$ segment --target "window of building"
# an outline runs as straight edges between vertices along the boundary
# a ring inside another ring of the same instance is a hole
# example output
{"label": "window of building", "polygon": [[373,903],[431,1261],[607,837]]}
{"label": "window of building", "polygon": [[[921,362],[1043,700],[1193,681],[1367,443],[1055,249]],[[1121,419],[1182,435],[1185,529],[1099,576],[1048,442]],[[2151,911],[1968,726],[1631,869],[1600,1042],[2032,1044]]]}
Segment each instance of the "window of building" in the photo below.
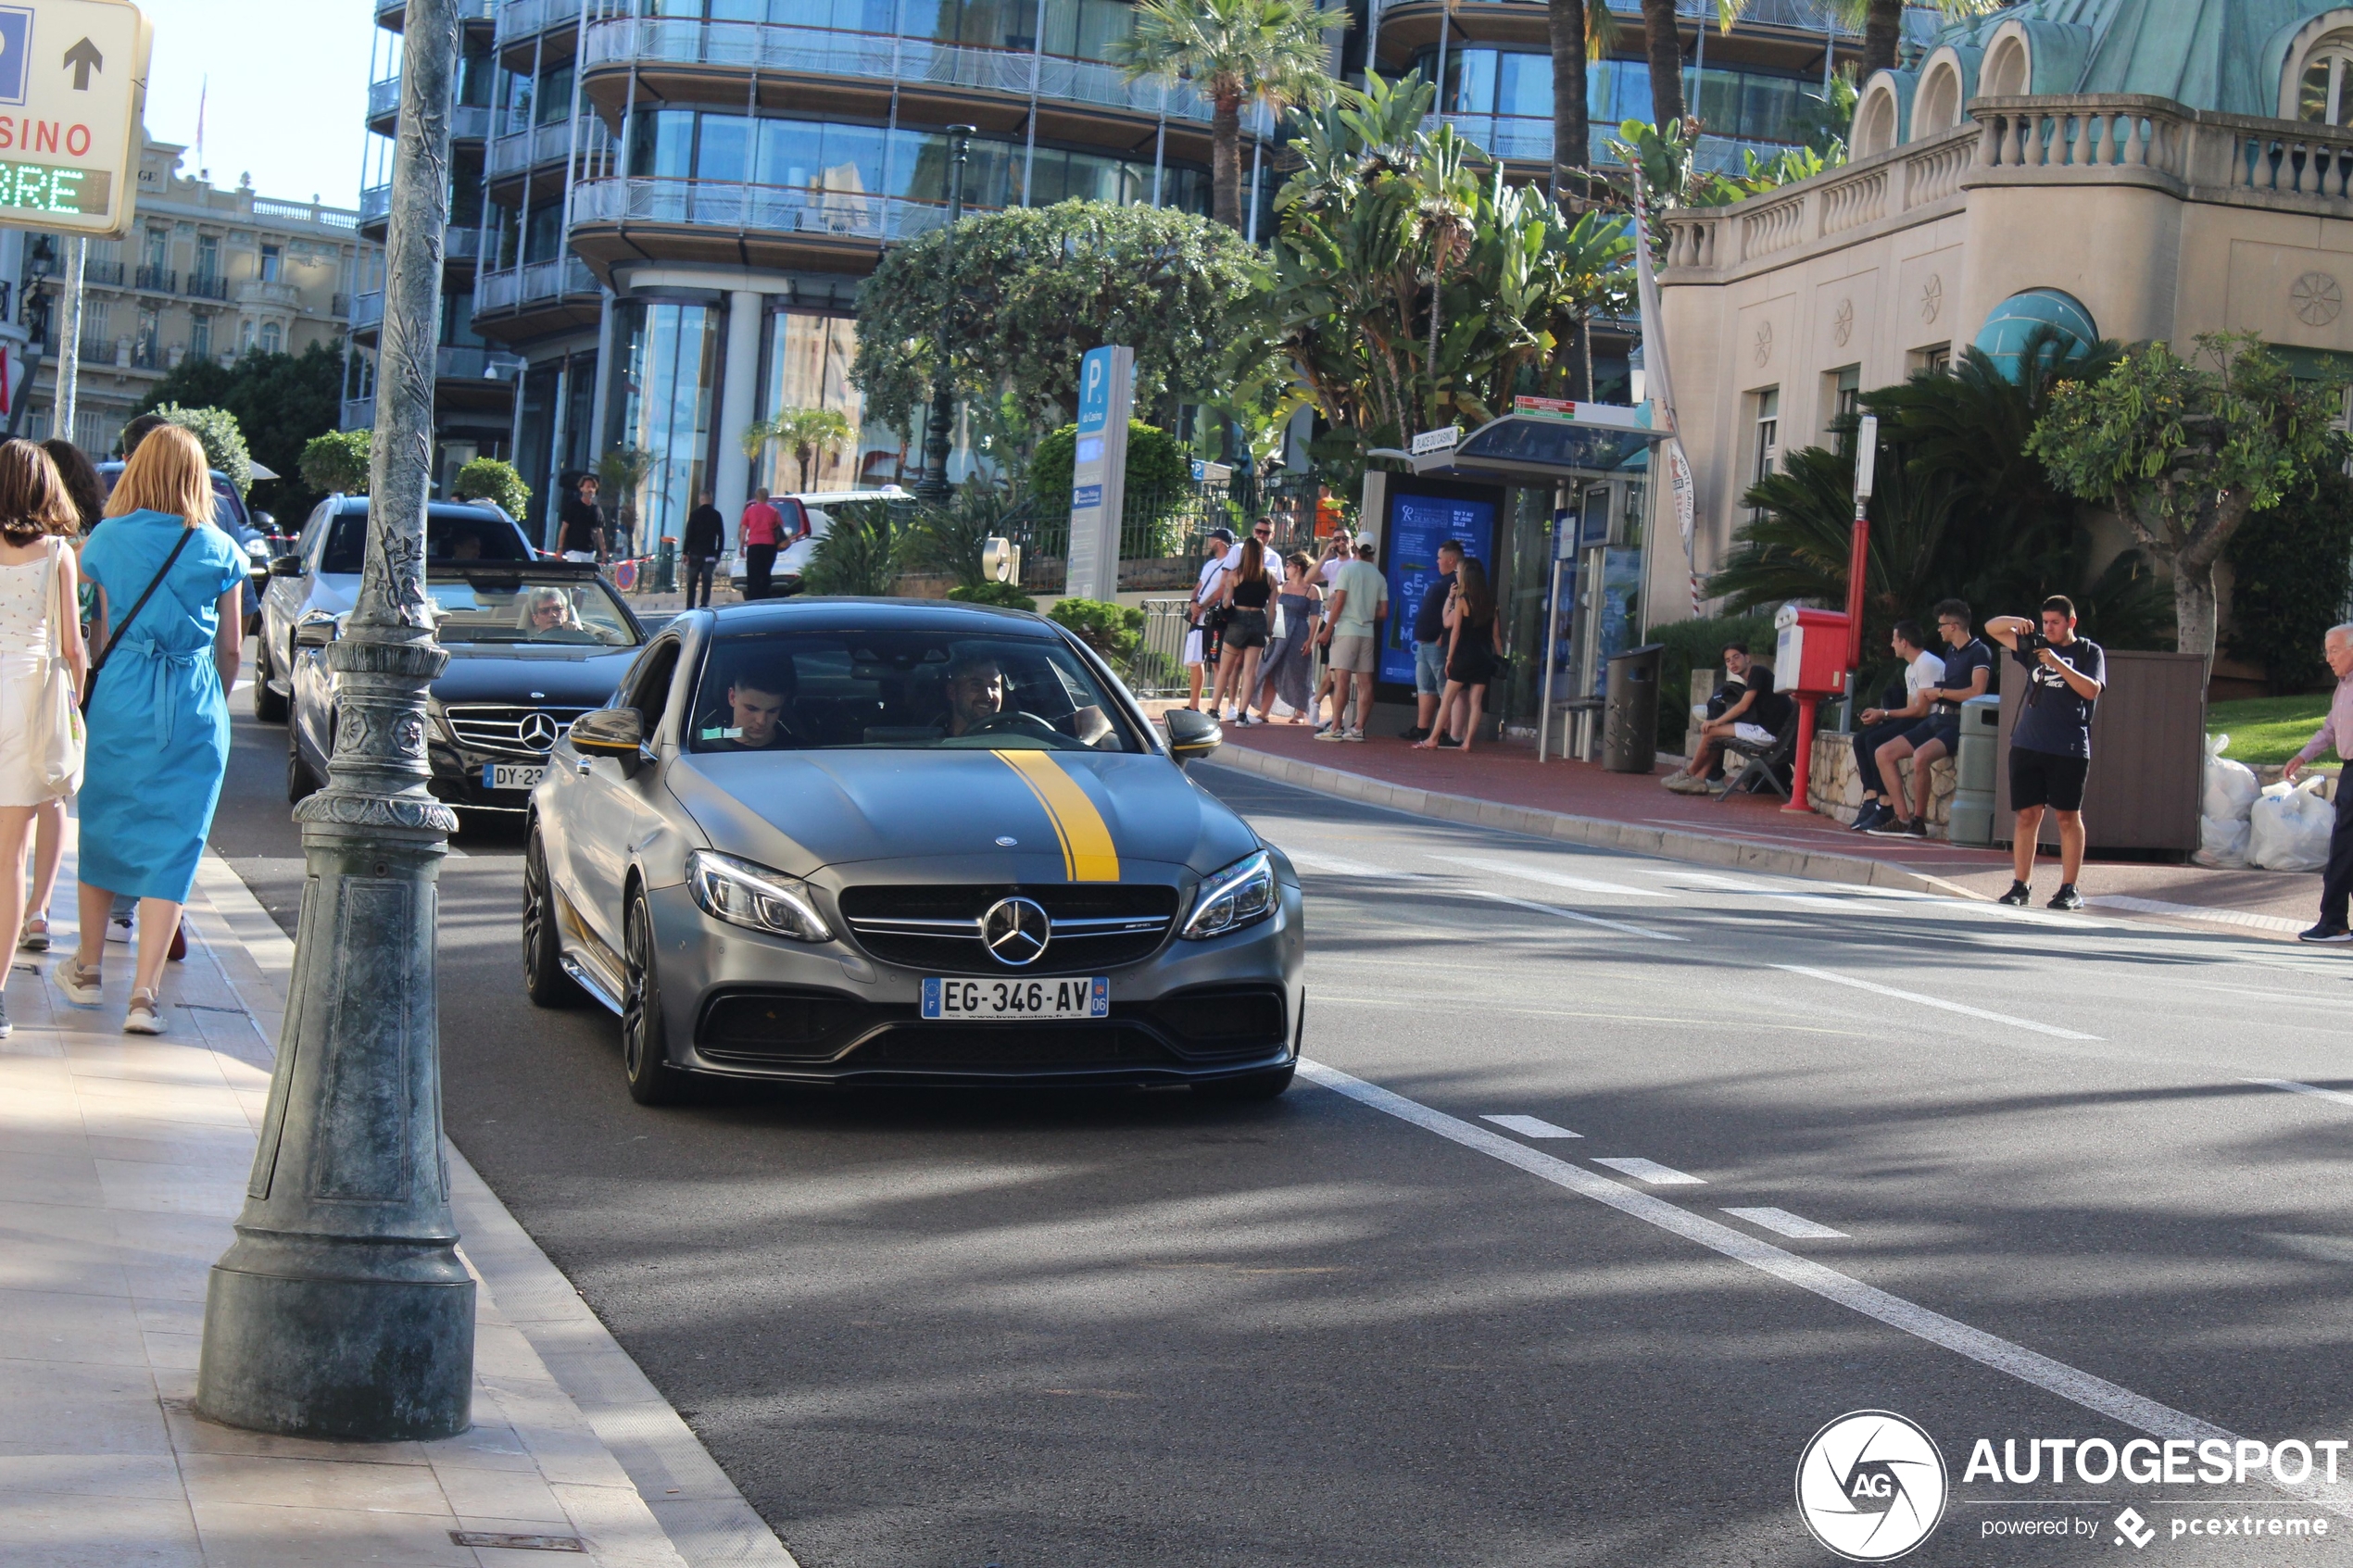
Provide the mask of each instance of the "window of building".
{"label": "window of building", "polygon": [[1913,350],[1907,356],[1907,369],[1913,372],[1925,371],[1941,374],[1949,372],[1951,365],[1951,346],[1948,342]]}
{"label": "window of building", "polygon": [[543,126],[567,119],[571,111],[573,70],[569,64],[547,70],[540,78],[532,98],[535,103],[535,122]]}
{"label": "window of building", "polygon": [[1780,439],[1779,387],[1770,387],[1748,394],[1750,415],[1748,481],[1751,485],[1778,471]]}
{"label": "window of building", "polygon": [[195,275],[197,279],[208,282],[217,279],[220,275],[220,239],[218,235],[203,234],[197,237],[195,244]]}
{"label": "window of building", "polygon": [[211,337],[212,320],[208,313],[197,313],[192,317],[190,329],[189,354],[192,358],[209,361],[213,353]]}
{"label": "window of building", "polygon": [[276,353],[281,351],[283,345],[283,331],[279,322],[271,321],[262,325],[258,335],[258,345],[263,353]]}
{"label": "window of building", "polygon": [[145,230],[142,261],[144,267],[158,270],[168,267],[170,231],[159,227],[150,227]]}
{"label": "window of building", "polygon": [[[843,411],[854,428],[862,428],[862,395],[848,378],[857,347],[853,320],[792,309],[767,317],[759,415],[767,419],[786,408],[822,407]],[[864,447],[855,446],[814,458],[805,482],[797,455],[773,444],[753,480],[778,493],[850,487],[861,483]],[[887,433],[876,431],[875,450],[891,450]]]}
{"label": "window of building", "polygon": [[603,447],[634,446],[650,454],[652,461],[634,508],[648,538],[680,534],[697,493],[704,487],[713,417],[713,380],[721,310],[700,305],[652,300],[616,303],[613,309],[613,339],[618,354]]}
{"label": "window of building", "polygon": [[2347,84],[2348,68],[2353,68],[2353,47],[2342,44],[2324,47],[2309,56],[2298,88],[2297,115],[2301,120],[2336,126],[2353,125],[2353,88]]}
{"label": "window of building", "polygon": [[273,245],[262,245],[260,248],[259,271],[258,276],[262,282],[278,282],[281,277],[282,253],[281,247]]}
{"label": "window of building", "polygon": [[1826,433],[1831,432],[1838,420],[1858,412],[1860,370],[1858,364],[1827,372],[1824,377],[1825,394],[1823,400],[1825,414],[1824,429]]}

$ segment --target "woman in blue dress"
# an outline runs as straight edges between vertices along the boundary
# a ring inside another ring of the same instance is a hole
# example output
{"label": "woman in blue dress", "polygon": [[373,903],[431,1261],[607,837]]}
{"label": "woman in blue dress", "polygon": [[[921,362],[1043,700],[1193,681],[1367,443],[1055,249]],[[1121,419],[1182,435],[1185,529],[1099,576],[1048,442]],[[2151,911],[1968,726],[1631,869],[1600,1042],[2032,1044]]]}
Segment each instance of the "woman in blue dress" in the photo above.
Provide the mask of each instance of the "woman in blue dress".
{"label": "woman in blue dress", "polygon": [[168,425],[150,433],[134,451],[82,555],[82,571],[96,590],[91,646],[107,649],[119,616],[128,619],[94,682],[88,716],[85,776],[79,805],[79,950],[57,973],[60,987],[78,1005],[100,1004],[100,963],[110,903],[118,892],[140,899],[135,972],[124,1028],[130,1033],[161,1034],[160,982],[166,959],[205,844],[223,779],[232,733],[225,696],[239,666],[245,562],[239,548],[211,522],[214,501],[204,448],[186,430]]}

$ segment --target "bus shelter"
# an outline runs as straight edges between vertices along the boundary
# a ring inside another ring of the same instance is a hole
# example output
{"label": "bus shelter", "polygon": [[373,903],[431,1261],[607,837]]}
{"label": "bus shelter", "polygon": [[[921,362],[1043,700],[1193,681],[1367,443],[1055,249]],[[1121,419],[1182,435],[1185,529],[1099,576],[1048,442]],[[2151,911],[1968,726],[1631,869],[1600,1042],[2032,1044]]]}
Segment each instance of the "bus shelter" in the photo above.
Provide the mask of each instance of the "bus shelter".
{"label": "bus shelter", "polygon": [[1514,411],[1463,435],[1441,430],[1415,438],[1417,450],[1377,449],[1368,455],[1395,464],[1392,472],[1367,471],[1365,513],[1378,519],[1382,568],[1390,582],[1391,610],[1383,631],[1378,680],[1411,700],[1412,627],[1424,593],[1437,581],[1436,548],[1446,538],[1461,538],[1491,571],[1513,651],[1519,655],[1502,708],[1508,721],[1534,722],[1542,757],[1555,721],[1566,714],[1578,755],[1592,745],[1609,657],[1641,643],[1648,621],[1643,597],[1653,450],[1669,433],[1650,424],[1650,408],[1521,397]]}

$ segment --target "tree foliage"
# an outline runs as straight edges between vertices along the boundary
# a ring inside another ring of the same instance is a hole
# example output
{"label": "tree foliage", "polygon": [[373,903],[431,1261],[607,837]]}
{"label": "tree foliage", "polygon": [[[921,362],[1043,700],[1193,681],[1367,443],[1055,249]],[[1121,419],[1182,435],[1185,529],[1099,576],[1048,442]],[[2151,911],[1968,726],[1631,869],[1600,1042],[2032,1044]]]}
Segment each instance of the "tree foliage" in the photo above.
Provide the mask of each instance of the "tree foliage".
{"label": "tree foliage", "polygon": [[233,417],[250,447],[250,456],[282,477],[257,483],[250,500],[292,523],[301,521],[327,491],[304,477],[301,459],[312,437],[335,430],[340,420],[343,368],[340,347],[316,342],[296,354],[251,351],[226,364],[190,358],[166,374],[148,393],[138,412],[157,411],[166,405],[221,408]]}
{"label": "tree foliage", "polygon": [[2181,358],[2159,341],[2122,358],[2098,381],[2062,384],[2033,433],[2029,447],[2070,493],[2113,507],[2145,549],[2172,571],[2178,647],[2211,658],[2217,638],[2214,565],[2247,514],[2273,506],[2323,466],[2343,460],[2344,438],[2329,427],[2343,399],[2336,383],[2301,383],[2250,334],[2202,334],[2194,358]]}
{"label": "tree foliage", "polygon": [[769,419],[753,421],[741,432],[740,444],[747,458],[757,466],[771,443],[780,445],[792,454],[799,470],[799,489],[806,494],[812,487],[812,471],[819,458],[837,453],[857,440],[858,430],[841,410],[822,407],[798,407],[784,409]]}
{"label": "tree foliage", "polygon": [[857,357],[849,375],[866,397],[866,418],[888,429],[912,430],[932,395],[942,302],[953,294],[951,373],[960,398],[993,401],[1008,394],[1043,423],[1058,423],[1075,414],[1080,360],[1086,351],[1111,343],[1135,348],[1135,407],[1148,411],[1165,399],[1214,401],[1222,362],[1263,271],[1253,249],[1229,229],[1176,210],[1076,201],[966,217],[950,236],[937,230],[890,250],[859,292]]}
{"label": "tree foliage", "polygon": [[812,595],[888,596],[908,559],[907,532],[893,530],[887,508],[882,503],[860,502],[828,508],[831,528],[815,545],[802,577],[805,591]]}
{"label": "tree foliage", "polygon": [[170,424],[191,432],[204,447],[209,466],[222,473],[241,495],[249,492],[253,483],[251,458],[237,418],[226,409],[213,407],[189,408],[167,403],[151,410]]}
{"label": "tree foliage", "polygon": [[453,496],[459,499],[480,499],[494,502],[513,518],[523,518],[531,497],[530,488],[513,466],[497,458],[477,457],[461,466],[452,484]]}
{"label": "tree foliage", "polygon": [[1003,491],[975,477],[960,487],[946,506],[921,506],[907,530],[903,546],[905,563],[916,569],[949,573],[963,588],[976,589],[988,583],[983,567],[983,553],[988,538],[1005,536],[1012,502]]}
{"label": "tree foliage", "polygon": [[[1176,495],[1190,483],[1190,464],[1183,447],[1167,432],[1132,419],[1129,424],[1125,484],[1128,495]],[[1073,484],[1077,426],[1068,423],[1041,438],[1030,461],[1029,473],[1034,494],[1046,509],[1065,506]]]}
{"label": "tree foliage", "polygon": [[310,488],[322,494],[367,495],[371,476],[371,432],[365,430],[326,432],[311,438],[305,445],[297,467],[301,479]]}
{"label": "tree foliage", "polygon": [[1141,641],[1146,620],[1145,612],[1139,608],[1123,606],[1114,602],[1069,596],[1054,604],[1049,617],[1076,634],[1115,668],[1122,668]]}
{"label": "tree foliage", "polygon": [[2250,514],[2225,549],[2233,571],[2229,650],[2263,669],[2275,695],[2286,696],[2310,690],[2332,678],[2321,653],[2326,631],[2340,621],[2353,580],[2353,482],[2337,470],[2323,467],[2273,508]]}

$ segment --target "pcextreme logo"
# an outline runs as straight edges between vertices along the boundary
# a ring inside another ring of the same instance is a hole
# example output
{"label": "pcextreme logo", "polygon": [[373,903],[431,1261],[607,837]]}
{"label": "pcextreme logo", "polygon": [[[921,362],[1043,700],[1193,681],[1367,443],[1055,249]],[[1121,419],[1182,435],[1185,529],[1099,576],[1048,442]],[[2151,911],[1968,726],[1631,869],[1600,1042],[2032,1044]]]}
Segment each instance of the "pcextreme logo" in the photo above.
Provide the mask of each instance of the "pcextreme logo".
{"label": "pcextreme logo", "polygon": [[1817,1432],[1802,1452],[1795,1477],[1796,1502],[1802,1519],[1818,1542],[1841,1558],[1857,1562],[1881,1562],[1899,1558],[1924,1541],[1936,1528],[1947,1505],[1948,1477],[1942,1453],[1925,1431],[1906,1417],[1884,1411],[1861,1411],[1840,1416]]}

